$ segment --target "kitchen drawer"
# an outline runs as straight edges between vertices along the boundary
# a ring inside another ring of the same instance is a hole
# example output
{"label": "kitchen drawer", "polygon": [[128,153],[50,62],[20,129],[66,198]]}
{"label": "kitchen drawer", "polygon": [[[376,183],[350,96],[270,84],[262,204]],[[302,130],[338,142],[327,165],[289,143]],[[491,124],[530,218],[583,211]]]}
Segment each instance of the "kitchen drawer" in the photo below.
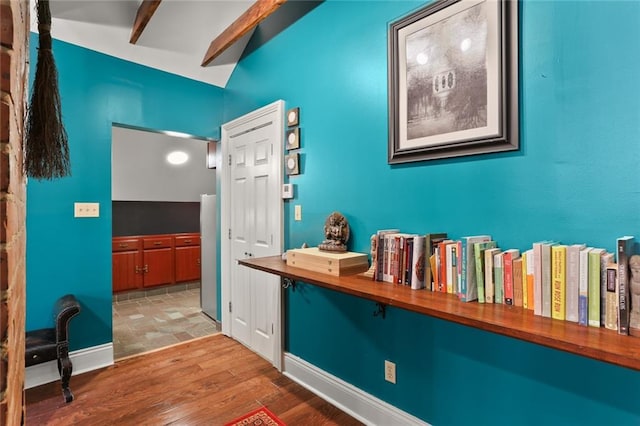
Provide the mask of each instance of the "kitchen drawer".
{"label": "kitchen drawer", "polygon": [[189,234],[187,235],[176,235],[175,240],[175,247],[196,246],[200,245],[200,234]]}
{"label": "kitchen drawer", "polygon": [[140,249],[140,240],[137,238],[112,238],[112,252],[130,251],[134,251]]}
{"label": "kitchen drawer", "polygon": [[173,247],[173,236],[162,236],[160,237],[149,237],[143,238],[143,249],[169,248]]}

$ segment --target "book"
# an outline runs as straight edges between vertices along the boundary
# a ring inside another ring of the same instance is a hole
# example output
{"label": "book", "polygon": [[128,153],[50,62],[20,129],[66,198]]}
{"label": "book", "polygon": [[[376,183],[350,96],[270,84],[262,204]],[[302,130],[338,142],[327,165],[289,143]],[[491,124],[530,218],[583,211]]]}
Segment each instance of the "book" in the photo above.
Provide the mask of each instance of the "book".
{"label": "book", "polygon": [[588,313],[589,293],[588,289],[589,263],[589,252],[594,249],[591,247],[586,247],[580,251],[579,256],[579,293],[578,316],[578,325],[588,326]]}
{"label": "book", "polygon": [[457,271],[456,280],[456,288],[454,288],[454,294],[459,296],[461,291],[462,267],[462,244],[460,240],[456,240],[456,273]]}
{"label": "book", "polygon": [[634,254],[628,258],[628,286],[630,294],[629,301],[629,334],[635,336],[640,336],[640,255]]}
{"label": "book", "polygon": [[485,242],[474,243],[474,255],[475,259],[476,279],[477,295],[477,299],[479,303],[485,303],[485,292],[484,265],[485,263],[484,258],[484,254],[485,250],[492,248],[496,248],[497,244],[495,241],[487,241]]}
{"label": "book", "polygon": [[629,334],[629,324],[630,312],[628,300],[630,295],[628,283],[629,265],[629,259],[633,252],[634,236],[625,236],[617,239],[616,248],[616,262],[618,266],[618,272],[617,276],[618,284],[618,334]]}
{"label": "book", "polygon": [[376,234],[377,238],[377,242],[376,249],[377,252],[376,257],[376,263],[375,280],[380,282],[384,281],[383,277],[386,263],[385,262],[385,234],[394,233],[399,232],[399,229],[386,229],[384,230],[378,230]]}
{"label": "book", "polygon": [[503,256],[503,252],[498,253],[494,254],[493,274],[494,284],[494,303],[499,304],[505,304],[504,295],[504,279]]}
{"label": "book", "polygon": [[615,262],[615,253],[605,252],[601,257],[601,268],[600,266],[601,275],[600,286],[601,284],[600,295],[600,325],[604,328],[606,317],[606,301],[607,269],[608,265]]}
{"label": "book", "polygon": [[434,256],[435,250],[439,242],[443,240],[447,239],[447,233],[429,233],[424,235],[425,241],[425,287],[429,290],[434,290],[433,284],[434,282],[434,278],[433,274],[437,271],[433,265],[435,262],[435,257],[432,262],[432,256]]}
{"label": "book", "polygon": [[484,268],[485,298],[485,303],[494,303],[495,299],[494,269],[494,256],[502,251],[498,248],[491,248],[485,250]]}
{"label": "book", "polygon": [[526,292],[527,291],[523,291],[526,287],[526,277],[524,281],[525,285],[523,285],[523,276],[527,275],[523,273],[523,269],[524,257],[522,256],[513,261],[513,273],[514,291],[513,289],[514,296],[513,301],[514,306],[523,307],[523,297]]}
{"label": "book", "polygon": [[552,278],[551,317],[554,319],[565,320],[566,312],[566,256],[567,246],[559,244],[551,247],[552,263]]}
{"label": "book", "polygon": [[534,286],[533,290],[534,310],[534,315],[542,315],[542,245],[546,243],[547,241],[534,242],[532,247],[533,257],[533,270]]}
{"label": "book", "polygon": [[405,251],[404,258],[405,256],[404,265],[404,284],[411,286],[413,269],[413,258],[414,242],[415,236],[410,236],[405,241]]}
{"label": "book", "polygon": [[[533,249],[528,249],[530,250],[525,251],[523,258],[527,261],[523,263],[523,273],[524,275],[526,270],[526,276],[522,278],[527,280],[523,285],[526,285],[526,290],[524,289],[522,290],[526,293],[523,296],[523,307],[529,310],[534,310],[534,270]],[[526,269],[524,268],[526,263]]]}
{"label": "book", "polygon": [[567,247],[566,260],[566,296],[565,309],[566,315],[565,317],[567,321],[578,322],[579,285],[579,274],[580,258],[579,260],[580,251],[586,247],[585,244],[574,244]]}
{"label": "book", "polygon": [[461,271],[460,290],[459,297],[461,301],[466,302],[478,300],[477,273],[475,265],[476,260],[475,253],[475,244],[478,243],[491,241],[491,237],[488,235],[480,235],[476,236],[466,236],[461,239]]}
{"label": "book", "polygon": [[446,246],[454,241],[450,239],[445,239],[438,243],[437,255],[438,273],[437,291],[447,293],[447,275]]}
{"label": "book", "polygon": [[605,249],[599,248],[594,248],[589,252],[588,265],[588,325],[592,327],[600,327],[600,310],[601,272],[601,257],[606,252]]}
{"label": "book", "polygon": [[520,258],[520,253],[518,249],[508,249],[503,252],[502,256],[503,278],[503,285],[504,303],[508,305],[514,305],[514,288],[513,265],[513,260]]}
{"label": "book", "polygon": [[546,242],[542,244],[541,257],[541,284],[542,306],[542,316],[551,318],[551,290],[552,286],[551,273],[551,267],[552,263],[551,256],[551,247],[557,244],[557,242]]}
{"label": "book", "polygon": [[617,277],[618,267],[617,263],[609,263],[606,268],[606,286],[605,284],[606,299],[604,307],[605,317],[604,327],[611,330],[618,330],[618,297],[617,293],[618,285]]}
{"label": "book", "polygon": [[446,254],[446,267],[445,271],[446,275],[446,292],[449,294],[457,294],[458,272],[458,258],[457,254],[458,250],[457,243],[456,241],[449,243],[445,246]]}
{"label": "book", "polygon": [[411,274],[410,283],[411,289],[417,290],[425,288],[426,266],[427,258],[425,255],[426,248],[425,241],[425,236],[417,235],[412,239],[412,253],[410,273]]}

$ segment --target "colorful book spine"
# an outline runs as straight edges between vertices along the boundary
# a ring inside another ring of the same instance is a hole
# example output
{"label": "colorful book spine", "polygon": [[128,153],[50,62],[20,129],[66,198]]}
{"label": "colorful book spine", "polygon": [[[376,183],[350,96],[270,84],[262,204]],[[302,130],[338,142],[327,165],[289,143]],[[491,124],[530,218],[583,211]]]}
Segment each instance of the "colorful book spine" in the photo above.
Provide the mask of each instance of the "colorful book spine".
{"label": "colorful book spine", "polygon": [[485,303],[485,272],[484,274],[485,267],[484,254],[485,250],[493,248],[497,245],[495,241],[489,241],[485,242],[474,243],[474,251],[475,263],[476,277],[477,297],[479,303]]}
{"label": "colorful book spine", "polygon": [[514,298],[513,297],[514,306],[523,307],[523,293],[524,295],[523,288],[524,288],[523,283],[523,264],[524,258],[520,257],[513,261],[513,280],[514,284],[513,288]]}
{"label": "colorful book spine", "polygon": [[499,304],[504,304],[504,278],[503,257],[502,253],[498,253],[494,255],[494,263],[493,267],[494,271],[494,280],[495,294],[494,303]]}
{"label": "colorful book spine", "polygon": [[541,262],[542,268],[541,290],[542,296],[542,316],[551,318],[551,289],[552,285],[551,274],[551,267],[552,263],[551,258],[551,247],[557,243],[554,242],[543,243],[542,246]]}
{"label": "colorful book spine", "polygon": [[542,245],[546,242],[544,241],[534,243],[532,248],[533,252],[534,274],[534,315],[542,315]]}
{"label": "colorful book spine", "polygon": [[575,244],[567,247],[566,262],[566,299],[565,308],[567,321],[578,322],[579,286],[579,257],[580,251],[585,248],[585,244]]}
{"label": "colorful book spine", "polygon": [[447,260],[446,262],[447,253],[446,249],[447,245],[453,242],[452,240],[449,239],[441,241],[438,245],[439,263],[439,268],[438,277],[439,281],[437,286],[439,292],[447,293]]}
{"label": "colorful book spine", "polygon": [[520,253],[518,249],[508,249],[503,252],[503,279],[504,299],[504,303],[508,305],[514,305],[514,283],[513,264],[514,260],[520,257]]}
{"label": "colorful book spine", "polygon": [[551,248],[552,260],[552,313],[552,319],[565,320],[566,316],[566,257],[567,245],[556,245]]}
{"label": "colorful book spine", "polygon": [[462,267],[462,247],[461,249],[462,244],[459,239],[456,243],[456,282],[455,280],[456,287],[454,290],[455,295],[459,295],[461,292]]}
{"label": "colorful book spine", "polygon": [[601,257],[605,252],[605,250],[600,248],[595,248],[589,252],[589,259],[588,263],[589,267],[588,284],[588,325],[592,327],[600,327],[600,311],[601,269]]}
{"label": "colorful book spine", "polygon": [[426,247],[425,236],[415,236],[413,239],[412,249],[411,272],[411,281],[410,279],[411,289],[416,290],[425,288],[425,274],[427,258],[425,255]]}
{"label": "colorful book spine", "polygon": [[435,248],[440,241],[447,238],[447,233],[429,233],[424,235],[425,241],[425,287],[429,290],[434,291],[433,285],[435,269],[432,265],[436,261],[432,261],[432,256],[434,256]]}
{"label": "colorful book spine", "polygon": [[445,249],[446,257],[446,267],[444,272],[446,279],[446,291],[449,295],[454,293],[454,280],[457,286],[457,274],[456,251],[456,244],[457,243],[453,242],[446,245]]}
{"label": "colorful book spine", "polygon": [[384,282],[384,276],[386,264],[385,261],[386,257],[385,251],[386,243],[385,239],[385,235],[392,233],[399,232],[399,229],[389,229],[385,230],[381,230],[377,231],[377,247],[376,245],[377,254],[376,258],[377,266],[375,277],[376,281]]}
{"label": "colorful book spine", "polygon": [[617,239],[617,253],[616,260],[618,267],[618,272],[617,276],[618,282],[618,333],[625,335],[629,334],[629,324],[630,312],[628,300],[630,295],[629,290],[629,259],[633,252],[634,236],[625,236]]}
{"label": "colorful book spine", "polygon": [[521,284],[522,288],[523,308],[528,309],[529,304],[528,300],[527,287],[527,254],[528,250],[523,253],[521,257],[522,263],[522,282]]}
{"label": "colorful book spine", "polygon": [[612,330],[618,330],[618,297],[617,293],[618,283],[617,279],[618,265],[614,263],[610,263],[606,269],[606,285],[605,289],[606,293],[605,312],[605,328]]}
{"label": "colorful book spine", "polygon": [[475,265],[476,260],[475,255],[475,244],[478,243],[491,241],[491,237],[488,235],[483,235],[479,236],[469,236],[461,238],[461,264],[462,270],[461,277],[460,292],[459,296],[461,301],[466,302],[473,301],[478,299],[477,275],[477,269]]}
{"label": "colorful book spine", "polygon": [[[607,283],[607,268],[610,264],[615,263],[615,253],[605,252],[601,257],[601,265],[600,269],[601,273],[601,278],[600,282],[601,286],[600,293],[600,325],[604,327],[606,319],[606,301],[607,293],[606,289]],[[616,304],[617,307],[617,301]]]}
{"label": "colorful book spine", "polygon": [[534,269],[535,267],[534,262],[533,249],[530,249],[525,252],[526,262],[526,283],[527,305],[527,309],[531,310],[535,310],[534,289]]}
{"label": "colorful book spine", "polygon": [[495,295],[494,272],[494,256],[502,251],[498,248],[492,248],[490,249],[486,249],[484,253],[485,259],[485,264],[484,269],[485,275],[484,279],[485,283],[485,299],[486,303],[495,303]]}
{"label": "colorful book spine", "polygon": [[[411,286],[412,283],[413,261],[414,242],[415,236],[411,236],[406,238],[405,242],[404,269],[404,279],[403,284]],[[424,256],[423,252],[421,256]]]}
{"label": "colorful book spine", "polygon": [[580,251],[579,258],[579,294],[578,317],[578,321],[579,325],[588,326],[589,285],[588,287],[589,268],[589,252],[594,249],[592,247],[588,247]]}

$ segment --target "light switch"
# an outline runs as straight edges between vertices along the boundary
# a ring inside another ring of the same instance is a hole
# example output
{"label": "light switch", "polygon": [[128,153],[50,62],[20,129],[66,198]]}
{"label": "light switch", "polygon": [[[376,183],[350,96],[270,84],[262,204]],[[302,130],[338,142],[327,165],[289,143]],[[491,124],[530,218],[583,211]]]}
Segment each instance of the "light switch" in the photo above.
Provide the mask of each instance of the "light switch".
{"label": "light switch", "polygon": [[301,205],[295,205],[294,210],[294,217],[295,221],[301,221],[302,219],[302,214]]}
{"label": "light switch", "polygon": [[74,217],[99,217],[99,203],[85,203],[75,202],[74,205]]}

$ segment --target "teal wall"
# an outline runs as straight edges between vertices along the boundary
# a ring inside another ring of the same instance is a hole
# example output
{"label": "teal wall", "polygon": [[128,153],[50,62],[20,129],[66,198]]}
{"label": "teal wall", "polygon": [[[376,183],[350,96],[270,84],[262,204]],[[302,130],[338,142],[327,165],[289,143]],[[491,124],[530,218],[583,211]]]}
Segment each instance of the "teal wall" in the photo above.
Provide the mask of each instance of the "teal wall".
{"label": "teal wall", "polygon": [[[287,247],[320,243],[324,219],[335,209],[346,215],[352,227],[352,251],[368,252],[369,236],[380,228],[398,227],[407,232],[448,232],[451,237],[489,233],[505,248],[527,249],[534,240],[553,239],[568,243],[583,242],[613,250],[616,236],[640,233],[640,79],[640,2],[560,1],[525,1],[521,6],[521,151],[395,166],[387,165],[387,24],[422,4],[390,1],[327,1],[246,58],[236,68],[225,92],[225,121],[280,98],[301,109],[302,147],[302,174],[288,180],[296,185],[296,198],[286,203]],[[505,337],[391,308],[385,320],[373,317],[374,303],[306,285],[287,293],[287,350],[356,386],[435,425],[566,424],[640,424],[640,406],[637,402],[640,373]],[[397,363],[397,385],[383,381],[383,360]],[[293,222],[293,204],[302,204],[303,221]]]}
{"label": "teal wall", "polygon": [[[218,137],[223,114],[223,89],[135,64],[59,41],[54,41],[53,48],[58,69],[63,118],[68,135],[73,176],[53,181],[28,180],[27,191],[27,330],[52,326],[51,313],[54,301],[63,294],[74,293],[81,302],[83,312],[71,322],[71,350],[112,342],[111,279],[111,152],[112,123],[118,123],[152,129],[170,130],[208,137]],[[100,219],[73,219],[73,205],[75,201],[100,202]],[[35,73],[37,36],[32,33],[30,41],[31,79]]]}

